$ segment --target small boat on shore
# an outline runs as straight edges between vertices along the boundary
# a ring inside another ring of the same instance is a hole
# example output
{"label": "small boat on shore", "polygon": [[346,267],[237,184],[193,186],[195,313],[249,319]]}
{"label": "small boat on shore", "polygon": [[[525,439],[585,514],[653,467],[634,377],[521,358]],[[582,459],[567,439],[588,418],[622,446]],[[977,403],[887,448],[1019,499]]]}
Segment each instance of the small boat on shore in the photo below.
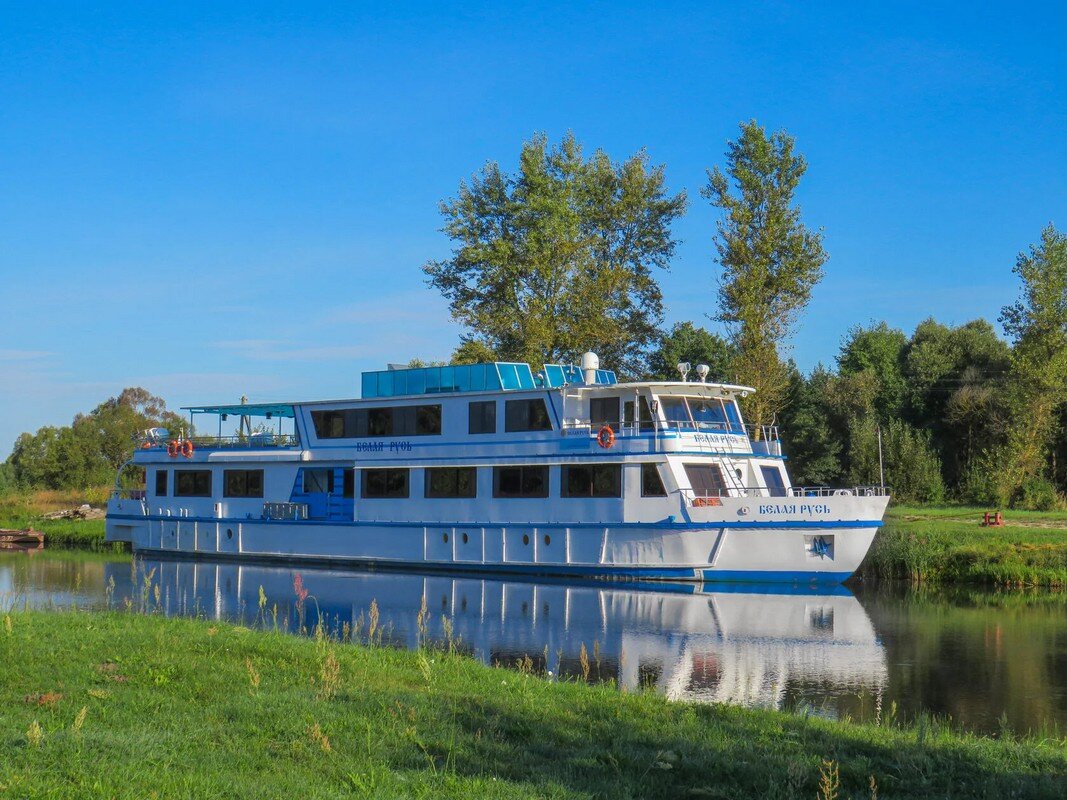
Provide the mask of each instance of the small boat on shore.
{"label": "small boat on shore", "polygon": [[43,549],[45,536],[42,532],[31,529],[0,529],[0,548],[7,549]]}

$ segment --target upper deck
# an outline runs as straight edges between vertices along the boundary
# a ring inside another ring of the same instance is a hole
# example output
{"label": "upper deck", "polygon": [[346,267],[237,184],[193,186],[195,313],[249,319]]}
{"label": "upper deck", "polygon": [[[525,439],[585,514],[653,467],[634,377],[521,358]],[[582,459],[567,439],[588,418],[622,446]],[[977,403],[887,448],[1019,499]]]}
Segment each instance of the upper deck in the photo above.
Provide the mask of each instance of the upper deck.
{"label": "upper deck", "polygon": [[[497,362],[486,364],[391,369],[362,373],[362,398],[283,403],[224,405],[188,407],[192,437],[186,437],[201,457],[267,460],[323,458],[377,462],[430,461],[444,463],[456,458],[494,459],[533,456],[606,457],[677,452],[683,453],[782,457],[776,428],[745,426],[736,400],[754,390],[744,386],[696,381],[649,381],[618,383],[613,371],[549,364],[535,374],[527,363]],[[146,437],[136,461],[154,461],[175,436]],[[214,416],[215,434],[204,434],[202,416]]]}

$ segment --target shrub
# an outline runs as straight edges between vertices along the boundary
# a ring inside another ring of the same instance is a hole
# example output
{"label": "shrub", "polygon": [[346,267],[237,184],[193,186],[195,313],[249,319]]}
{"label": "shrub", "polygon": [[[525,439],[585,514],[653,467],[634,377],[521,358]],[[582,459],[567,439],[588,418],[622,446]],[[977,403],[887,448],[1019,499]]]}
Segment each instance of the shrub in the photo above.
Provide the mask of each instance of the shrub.
{"label": "shrub", "polygon": [[1060,508],[1064,505],[1063,498],[1058,494],[1054,485],[1045,478],[1036,477],[1027,479],[1018,490],[1012,500],[1012,506],[1019,509],[1039,511],[1048,511]]}

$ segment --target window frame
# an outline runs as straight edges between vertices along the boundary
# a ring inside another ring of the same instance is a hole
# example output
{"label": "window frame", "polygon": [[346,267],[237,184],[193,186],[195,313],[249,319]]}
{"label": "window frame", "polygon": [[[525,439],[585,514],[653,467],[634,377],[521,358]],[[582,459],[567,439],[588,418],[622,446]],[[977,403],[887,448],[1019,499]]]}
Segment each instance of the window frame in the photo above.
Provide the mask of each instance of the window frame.
{"label": "window frame", "polygon": [[[428,499],[477,499],[477,485],[478,471],[476,467],[462,466],[449,466],[445,467],[424,467],[424,497]],[[433,475],[443,476],[452,473],[452,485],[456,488],[451,492],[444,492],[436,491],[432,488],[433,480]],[[469,493],[460,493],[460,473],[468,476],[469,482]]]}
{"label": "window frame", "polygon": [[154,497],[168,497],[170,480],[169,479],[168,469],[157,469],[155,472],[155,486]]}
{"label": "window frame", "polygon": [[[549,486],[551,474],[549,465],[536,464],[528,465],[522,465],[493,466],[493,497],[500,499],[544,499],[549,497]],[[500,487],[504,470],[519,470],[518,478],[519,488],[518,493],[503,493]],[[541,483],[541,488],[536,494],[523,490],[534,471],[541,472],[543,476]]]}
{"label": "window frame", "polygon": [[[641,497],[667,497],[668,493],[659,462],[641,462]],[[646,491],[647,487],[646,479],[649,472],[654,475],[659,485],[660,492],[650,492]]]}
{"label": "window frame", "polygon": [[[541,397],[533,398],[518,398],[505,400],[505,432],[545,432],[554,430],[552,419],[545,399]],[[534,416],[530,410],[538,405],[543,413],[543,424],[535,427],[531,421]],[[524,411],[512,414],[511,409],[517,409],[524,406]]]}
{"label": "window frame", "polygon": [[[264,471],[261,467],[260,469],[223,469],[223,498],[264,498]],[[231,478],[236,478],[238,474],[243,475],[243,479],[244,491],[240,493],[231,492]],[[253,474],[258,474],[258,493],[251,493],[249,489],[249,476]]]}
{"label": "window frame", "polygon": [[[397,468],[367,468],[361,469],[360,490],[360,499],[406,499],[410,497],[410,468]],[[376,481],[380,475],[385,482],[384,490],[380,493],[370,493],[371,479]],[[391,479],[402,476],[402,489],[390,490],[389,483]]]}
{"label": "window frame", "polygon": [[[491,400],[487,401],[469,401],[468,406],[468,435],[474,435],[497,434],[497,400]],[[480,424],[489,421],[485,417],[491,417],[491,427],[485,427]],[[485,429],[474,430],[476,420],[480,423],[477,427]],[[487,410],[491,412],[487,415],[480,413]]]}
{"label": "window frame", "polygon": [[[565,464],[560,467],[560,497],[567,499],[618,499],[622,497],[622,465],[610,463],[592,463],[588,464]],[[579,470],[588,470],[588,493],[581,491],[572,491],[571,474]],[[611,474],[612,488],[610,493],[596,492],[597,470],[609,470]]]}
{"label": "window frame", "polygon": [[[174,472],[174,497],[213,497],[213,483],[212,470],[196,469],[176,469]],[[195,482],[194,485],[194,491],[186,492],[181,490],[182,478],[186,476],[193,476],[194,482],[197,476],[201,477],[207,475],[206,491],[195,491]]]}

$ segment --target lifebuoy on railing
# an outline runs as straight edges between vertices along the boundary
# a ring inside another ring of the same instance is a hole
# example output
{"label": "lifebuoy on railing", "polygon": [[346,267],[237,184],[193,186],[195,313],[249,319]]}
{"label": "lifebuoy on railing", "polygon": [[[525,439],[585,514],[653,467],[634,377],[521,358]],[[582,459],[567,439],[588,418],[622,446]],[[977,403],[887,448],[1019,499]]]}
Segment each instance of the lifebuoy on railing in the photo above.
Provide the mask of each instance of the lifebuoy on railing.
{"label": "lifebuoy on railing", "polygon": [[694,497],[692,504],[695,507],[705,507],[707,504],[707,498],[697,496],[699,497]]}
{"label": "lifebuoy on railing", "polygon": [[607,449],[612,447],[615,442],[615,434],[613,428],[609,425],[604,425],[599,429],[597,436],[597,441],[600,447]]}
{"label": "lifebuoy on railing", "polygon": [[175,439],[167,443],[167,455],[173,458],[177,456],[179,452],[180,445]]}
{"label": "lifebuoy on railing", "polygon": [[186,439],[182,444],[181,449],[182,455],[187,458],[191,458],[193,454],[194,450],[194,446],[191,440]]}

